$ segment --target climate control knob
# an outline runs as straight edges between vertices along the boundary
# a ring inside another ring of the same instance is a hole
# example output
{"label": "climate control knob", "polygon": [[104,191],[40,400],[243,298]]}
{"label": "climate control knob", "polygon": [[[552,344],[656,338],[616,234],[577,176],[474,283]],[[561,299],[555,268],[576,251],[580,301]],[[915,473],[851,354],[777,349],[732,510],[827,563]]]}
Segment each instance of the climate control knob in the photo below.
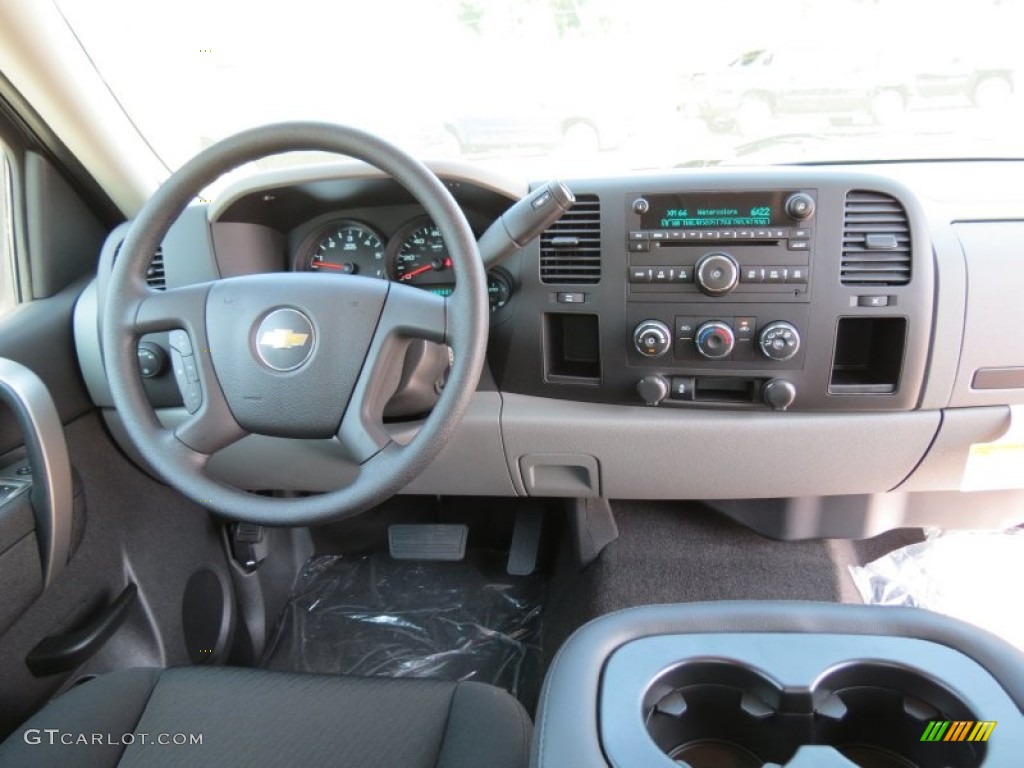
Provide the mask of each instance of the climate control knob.
{"label": "climate control knob", "polygon": [[790,323],[782,321],[774,321],[763,327],[759,336],[759,346],[763,354],[774,361],[783,362],[791,359],[799,352],[801,340],[798,330]]}
{"label": "climate control knob", "polygon": [[714,360],[724,359],[732,353],[735,342],[735,335],[732,328],[726,323],[721,321],[710,321],[701,325],[697,330],[694,337],[696,346],[699,353],[706,358]]}
{"label": "climate control knob", "polygon": [[647,357],[655,358],[664,355],[672,348],[672,336],[671,331],[665,323],[657,320],[645,320],[636,327],[633,337],[635,347],[639,353]]}
{"label": "climate control knob", "polygon": [[704,294],[714,297],[726,295],[736,288],[740,275],[740,267],[733,257],[725,253],[712,253],[704,256],[696,263],[694,271],[694,278],[698,287]]}

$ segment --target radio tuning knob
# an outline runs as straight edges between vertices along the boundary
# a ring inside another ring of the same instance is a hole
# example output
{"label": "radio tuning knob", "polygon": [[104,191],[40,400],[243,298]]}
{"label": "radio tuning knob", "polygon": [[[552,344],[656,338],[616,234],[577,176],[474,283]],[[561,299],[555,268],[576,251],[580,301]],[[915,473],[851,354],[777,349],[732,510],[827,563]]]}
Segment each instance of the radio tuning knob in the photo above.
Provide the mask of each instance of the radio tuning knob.
{"label": "radio tuning knob", "polygon": [[739,265],[733,257],[725,253],[712,253],[704,256],[696,263],[694,271],[695,281],[698,287],[704,294],[714,297],[726,295],[736,288],[739,281],[740,273]]}
{"label": "radio tuning knob", "polygon": [[636,388],[638,393],[645,403],[650,406],[656,406],[667,397],[669,390],[669,384],[665,377],[660,375],[651,375],[645,377],[639,381]]}
{"label": "radio tuning knob", "polygon": [[813,215],[815,208],[815,204],[813,198],[809,195],[801,191],[790,196],[785,203],[785,209],[787,214],[793,219],[799,221],[807,219]]}

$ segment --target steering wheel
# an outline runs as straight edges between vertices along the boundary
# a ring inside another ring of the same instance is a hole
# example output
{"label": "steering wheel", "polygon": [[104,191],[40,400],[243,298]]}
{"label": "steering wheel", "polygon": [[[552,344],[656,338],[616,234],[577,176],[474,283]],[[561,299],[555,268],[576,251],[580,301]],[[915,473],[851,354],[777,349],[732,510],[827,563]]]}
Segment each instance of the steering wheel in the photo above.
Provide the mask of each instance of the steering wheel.
{"label": "steering wheel", "polygon": [[[132,444],[163,480],[200,505],[237,520],[270,525],[304,525],[342,519],[368,509],[394,494],[420,473],[447,443],[471,401],[484,363],[489,322],[486,276],[474,236],[461,210],[441,182],[423,164],[381,139],[353,128],[314,122],[295,122],[254,128],[212,145],[176,171],[145,204],[131,226],[111,273],[102,320],[101,337],[111,395]],[[198,192],[231,169],[273,154],[304,150],[334,152],[363,160],[390,175],[418,201],[440,229],[458,277],[457,288],[448,299],[402,284],[348,274],[330,279],[311,273],[256,274],[160,291],[150,289],[143,278],[149,262],[171,226]],[[298,498],[277,498],[253,494],[217,481],[204,470],[211,455],[250,434],[309,439],[338,439],[360,467],[352,484],[323,494]],[[383,426],[383,408],[395,385],[394,372],[409,338],[449,344],[454,360],[441,396],[413,439],[405,446],[392,441]],[[171,330],[170,340],[194,382],[184,398],[192,415],[172,430],[160,425],[143,389],[135,350],[142,334]]]}

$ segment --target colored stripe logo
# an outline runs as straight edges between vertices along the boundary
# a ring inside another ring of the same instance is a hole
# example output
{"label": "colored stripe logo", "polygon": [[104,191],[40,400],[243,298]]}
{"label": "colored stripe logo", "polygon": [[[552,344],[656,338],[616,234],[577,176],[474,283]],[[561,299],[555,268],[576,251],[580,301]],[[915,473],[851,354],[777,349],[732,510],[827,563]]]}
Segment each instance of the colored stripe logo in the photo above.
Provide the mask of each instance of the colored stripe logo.
{"label": "colored stripe logo", "polygon": [[940,741],[953,742],[984,742],[988,741],[998,721],[930,721],[921,737],[920,741],[936,742]]}

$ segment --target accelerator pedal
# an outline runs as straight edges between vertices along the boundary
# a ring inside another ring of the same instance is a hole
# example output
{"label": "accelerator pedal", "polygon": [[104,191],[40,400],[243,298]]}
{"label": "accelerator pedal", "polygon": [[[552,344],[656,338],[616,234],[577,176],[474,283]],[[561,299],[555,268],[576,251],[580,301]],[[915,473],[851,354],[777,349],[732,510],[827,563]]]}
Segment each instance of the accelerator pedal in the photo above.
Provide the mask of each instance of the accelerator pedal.
{"label": "accelerator pedal", "polygon": [[457,561],[464,559],[469,526],[460,524],[396,524],[388,526],[388,535],[390,556],[394,559],[401,560]]}
{"label": "accelerator pedal", "polygon": [[543,509],[539,506],[532,506],[517,509],[512,539],[507,566],[507,574],[515,576],[526,576],[532,574],[536,568],[543,524]]}

